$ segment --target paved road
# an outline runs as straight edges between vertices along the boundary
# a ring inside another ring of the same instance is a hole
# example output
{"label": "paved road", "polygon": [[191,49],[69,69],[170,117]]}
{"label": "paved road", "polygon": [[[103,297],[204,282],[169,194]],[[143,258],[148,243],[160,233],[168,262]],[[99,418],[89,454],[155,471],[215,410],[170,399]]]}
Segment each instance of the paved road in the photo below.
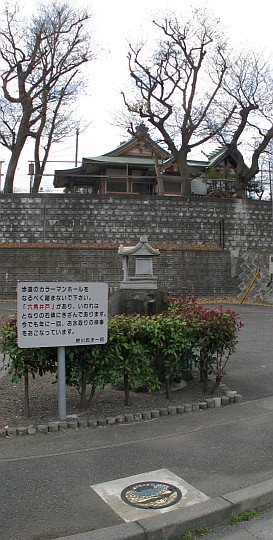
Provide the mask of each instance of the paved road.
{"label": "paved road", "polygon": [[240,314],[241,319],[244,323],[244,327],[239,334],[239,341],[237,347],[237,351],[231,358],[227,366],[227,377],[224,379],[227,385],[241,393],[246,400],[254,400],[259,398],[273,395],[273,388],[272,384],[273,378],[273,329],[272,325],[273,319],[273,307],[242,305],[244,306],[224,306],[230,307]]}
{"label": "paved road", "polygon": [[139,424],[83,430],[76,433],[61,433],[44,436],[40,435],[0,441],[0,476],[1,480],[0,501],[0,540],[30,540],[57,537],[87,530],[98,529],[122,523],[121,518],[102,501],[90,487],[95,484],[163,468],[168,469],[210,497],[216,496],[264,481],[273,477],[273,398],[175,417],[170,417]]}
{"label": "paved road", "polygon": [[16,312],[16,301],[0,301],[0,310],[1,318],[4,317],[6,318],[7,317],[13,313]]}
{"label": "paved road", "polygon": [[[238,350],[228,369],[227,385],[243,394],[245,401],[241,404],[171,417],[129,425],[66,432],[54,434],[31,436],[0,441],[0,540],[45,540],[120,524],[124,521],[89,487],[96,484],[164,468],[182,478],[209,497],[214,497],[273,478],[273,398],[272,383],[273,379],[272,352],[273,339],[272,332],[272,308],[241,305],[239,309],[246,326],[240,335]],[[236,540],[250,540],[249,536],[237,536]],[[269,536],[261,536],[257,538],[273,538]]]}

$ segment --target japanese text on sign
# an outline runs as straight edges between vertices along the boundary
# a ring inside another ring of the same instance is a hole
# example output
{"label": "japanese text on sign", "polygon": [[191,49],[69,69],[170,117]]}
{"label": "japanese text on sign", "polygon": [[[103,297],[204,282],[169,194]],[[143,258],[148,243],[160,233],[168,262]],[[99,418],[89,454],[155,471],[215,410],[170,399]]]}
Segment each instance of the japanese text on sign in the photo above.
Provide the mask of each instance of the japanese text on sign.
{"label": "japanese text on sign", "polygon": [[45,283],[35,282],[19,282],[17,290],[18,341],[19,347],[26,348],[102,344],[107,342],[108,302],[108,285],[104,283],[95,283],[49,282]]}

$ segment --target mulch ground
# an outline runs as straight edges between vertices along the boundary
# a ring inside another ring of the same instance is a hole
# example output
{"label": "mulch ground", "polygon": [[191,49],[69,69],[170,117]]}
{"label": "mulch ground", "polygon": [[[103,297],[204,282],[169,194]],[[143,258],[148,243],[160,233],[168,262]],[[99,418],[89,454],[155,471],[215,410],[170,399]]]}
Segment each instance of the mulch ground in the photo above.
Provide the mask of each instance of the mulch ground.
{"label": "mulch ground", "polygon": [[[131,391],[130,395],[131,399],[129,407],[124,405],[124,394],[122,389],[113,388],[110,384],[103,390],[98,389],[88,410],[80,412],[80,396],[77,389],[68,387],[66,399],[68,415],[76,415],[90,419],[115,416],[122,414],[141,412],[166,407],[170,405],[179,405],[187,403],[193,403],[204,401],[203,389],[196,375],[192,381],[188,382],[186,388],[172,390],[171,399],[167,400],[163,389],[157,392],[148,393]],[[0,381],[0,427],[17,427],[42,424],[58,420],[58,389],[54,375],[48,374],[29,381],[30,410],[30,418],[26,416],[24,408],[24,382],[13,383],[10,376],[4,376]],[[224,392],[219,390],[212,395],[219,395]]]}

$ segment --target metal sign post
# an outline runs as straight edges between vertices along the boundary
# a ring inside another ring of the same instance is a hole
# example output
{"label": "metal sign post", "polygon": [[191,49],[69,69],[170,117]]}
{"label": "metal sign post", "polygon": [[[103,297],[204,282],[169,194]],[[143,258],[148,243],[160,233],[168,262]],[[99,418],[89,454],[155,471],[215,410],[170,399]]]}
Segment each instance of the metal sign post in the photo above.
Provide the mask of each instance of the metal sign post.
{"label": "metal sign post", "polygon": [[58,347],[57,350],[58,373],[58,408],[59,416],[60,420],[66,420],[66,374],[65,351],[65,347]]}
{"label": "metal sign post", "polygon": [[108,287],[107,283],[65,282],[18,282],[17,293],[17,320],[18,342],[19,347],[24,348],[57,347],[58,373],[58,406],[60,420],[66,420],[66,381],[65,346],[98,345],[107,343],[108,315]]}

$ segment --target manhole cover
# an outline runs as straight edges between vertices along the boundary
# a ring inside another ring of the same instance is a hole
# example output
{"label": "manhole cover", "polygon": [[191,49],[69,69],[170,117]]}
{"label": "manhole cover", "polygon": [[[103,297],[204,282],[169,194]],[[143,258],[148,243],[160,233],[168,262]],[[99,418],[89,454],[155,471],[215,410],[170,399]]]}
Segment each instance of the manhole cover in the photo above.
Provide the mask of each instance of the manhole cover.
{"label": "manhole cover", "polygon": [[174,505],[181,499],[182,495],[181,491],[175,486],[171,484],[153,481],[148,482],[141,482],[130,485],[124,489],[121,494],[122,500],[129,505],[139,508],[145,509],[156,509],[165,508]]}

